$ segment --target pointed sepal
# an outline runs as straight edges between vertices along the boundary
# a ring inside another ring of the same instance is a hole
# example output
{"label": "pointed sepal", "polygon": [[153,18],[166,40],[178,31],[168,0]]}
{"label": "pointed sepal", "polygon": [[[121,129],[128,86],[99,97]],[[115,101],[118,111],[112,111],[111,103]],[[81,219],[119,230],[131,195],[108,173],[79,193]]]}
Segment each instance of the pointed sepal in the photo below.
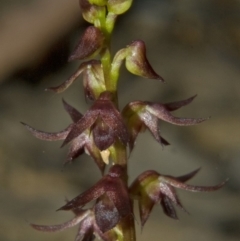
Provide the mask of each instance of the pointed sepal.
{"label": "pointed sepal", "polygon": [[39,231],[48,232],[55,232],[62,231],[64,230],[75,226],[84,220],[90,213],[89,209],[88,211],[83,212],[69,221],[66,222],[62,224],[56,225],[44,225],[30,224],[33,228]]}
{"label": "pointed sepal", "polygon": [[75,49],[69,58],[69,61],[77,60],[81,60],[87,58],[96,56],[102,49],[104,46],[104,36],[102,32],[97,28],[93,26],[89,26],[85,31],[83,35],[80,39]]}
{"label": "pointed sepal", "polygon": [[163,82],[164,82],[163,78],[154,71],[149,62],[146,56],[146,47],[144,42],[140,40],[138,40],[133,42],[127,47],[126,62],[126,67],[128,71],[135,75],[150,79],[157,79]]}
{"label": "pointed sepal", "polygon": [[74,212],[76,216],[71,220],[62,224],[56,225],[43,225],[29,224],[36,230],[46,232],[57,232],[79,225],[78,228],[77,234],[75,238],[75,241],[92,241],[96,238],[94,237],[96,236],[100,238],[104,241],[114,241],[113,236],[114,238],[114,234],[110,230],[109,232],[105,234],[101,231],[96,223],[95,218],[94,210],[92,209],[84,210],[78,209],[77,211],[75,210]]}
{"label": "pointed sepal", "polygon": [[[64,164],[71,162],[84,152],[92,157],[100,170],[103,175],[103,173],[105,168],[105,164],[100,151],[97,147],[94,142],[93,136],[90,132],[89,130],[85,130],[75,138],[71,141],[70,147],[68,153],[67,158]],[[62,131],[51,133],[37,130],[28,125],[24,123],[22,123],[26,128],[28,130],[32,133],[32,135],[39,139],[48,141],[52,141],[65,140],[74,127],[74,124],[78,122],[83,116],[80,112],[70,105],[64,100],[63,99],[63,104],[66,111],[67,111],[74,123],[71,124],[66,128]]]}
{"label": "pointed sepal", "polygon": [[82,63],[74,74],[70,76],[70,78],[65,81],[61,84],[59,86],[47,88],[46,91],[52,91],[56,93],[60,93],[64,91],[74,83],[81,74],[83,75],[83,83],[85,95],[86,99],[92,100],[96,100],[99,97],[100,93],[104,92],[106,89],[102,67],[100,61],[96,60],[91,60]]}

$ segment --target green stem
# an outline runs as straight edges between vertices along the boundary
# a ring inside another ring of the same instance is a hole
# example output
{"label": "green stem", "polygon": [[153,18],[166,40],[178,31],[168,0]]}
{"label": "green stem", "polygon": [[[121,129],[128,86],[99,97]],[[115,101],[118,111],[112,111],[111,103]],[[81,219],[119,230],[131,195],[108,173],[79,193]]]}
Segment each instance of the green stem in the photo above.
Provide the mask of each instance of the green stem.
{"label": "green stem", "polygon": [[[116,15],[112,13],[108,13],[105,23],[101,29],[105,36],[105,48],[101,54],[101,61],[104,75],[104,79],[106,88],[106,90],[111,92],[114,96],[113,100],[118,108],[118,101],[117,84],[119,76],[119,70],[122,62],[125,56],[125,50],[119,52],[117,60],[115,57],[114,65],[113,67],[111,52],[111,36],[114,26],[116,19]],[[123,179],[127,187],[128,185],[128,173],[127,162],[128,158],[127,151],[127,147],[118,140],[117,140],[113,146],[109,148],[111,154],[111,158],[115,164],[118,164],[124,167],[125,173]],[[133,206],[132,208],[132,215],[129,215],[121,220],[117,226],[117,230],[120,232],[117,232],[118,238],[119,241],[136,241],[135,229],[135,225],[133,215]]]}
{"label": "green stem", "polygon": [[111,54],[111,37],[114,27],[116,21],[117,15],[112,13],[108,13],[107,17],[106,15],[105,24],[101,26],[103,27],[101,29],[105,37],[105,48],[101,54],[101,62],[103,67],[103,71],[105,80],[106,90],[111,92],[114,94],[116,94],[117,90],[117,86],[116,81],[112,81],[111,74],[111,63],[112,59]]}
{"label": "green stem", "polygon": [[[132,208],[132,214],[129,215],[124,218],[119,222],[118,227],[119,232],[118,235],[118,241],[135,241],[136,239],[135,226],[133,212],[133,202],[131,202]],[[124,167],[125,173],[123,179],[127,187],[128,185],[128,173],[127,158],[128,160],[127,153],[127,149],[120,141],[116,141],[116,143],[110,148],[111,156],[115,164],[118,164]]]}
{"label": "green stem", "polygon": [[128,215],[128,216],[124,218],[119,222],[118,226],[119,232],[118,237],[118,241],[135,241],[136,239],[136,237],[135,228],[133,215]]}
{"label": "green stem", "polygon": [[111,54],[110,49],[111,48],[107,47],[103,50],[105,51],[102,53],[101,61],[104,75],[105,84],[106,86],[106,90],[112,92],[116,92],[116,87],[112,82],[110,77],[111,61]]}

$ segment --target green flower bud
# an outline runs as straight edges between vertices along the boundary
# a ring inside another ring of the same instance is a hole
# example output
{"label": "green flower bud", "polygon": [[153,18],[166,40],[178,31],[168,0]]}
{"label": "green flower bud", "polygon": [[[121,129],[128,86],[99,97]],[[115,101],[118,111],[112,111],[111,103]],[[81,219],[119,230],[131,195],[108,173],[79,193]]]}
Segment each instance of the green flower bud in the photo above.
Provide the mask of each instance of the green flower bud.
{"label": "green flower bud", "polygon": [[83,18],[88,22],[93,24],[96,22],[94,21],[99,21],[99,19],[104,18],[106,14],[106,8],[104,7],[90,4],[88,0],[79,0],[79,2],[82,12]]}
{"label": "green flower bud", "polygon": [[123,14],[124,13],[131,7],[132,3],[133,0],[109,0],[107,4],[108,11],[119,15],[119,14]]}
{"label": "green flower bud", "polygon": [[128,51],[126,58],[126,67],[130,73],[143,77],[151,79],[158,79],[163,82],[164,81],[162,77],[157,74],[153,69],[149,63],[146,56],[146,49],[145,44],[142,40],[137,40],[127,47]]}

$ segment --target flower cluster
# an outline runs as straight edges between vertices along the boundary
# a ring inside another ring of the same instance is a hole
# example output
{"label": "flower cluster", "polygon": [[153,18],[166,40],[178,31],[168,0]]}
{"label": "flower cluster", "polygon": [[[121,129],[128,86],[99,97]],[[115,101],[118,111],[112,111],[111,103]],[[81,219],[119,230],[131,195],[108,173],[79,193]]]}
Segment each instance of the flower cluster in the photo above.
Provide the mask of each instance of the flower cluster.
{"label": "flower cluster", "polygon": [[[51,225],[47,226],[32,224],[32,227],[41,231],[50,232],[61,231],[79,224],[79,230],[75,240],[92,240],[95,234],[103,240],[110,241],[117,240],[116,237],[117,233],[115,229],[120,220],[128,216],[133,216],[131,199],[138,200],[142,228],[144,226],[154,205],[160,203],[165,214],[172,218],[177,219],[177,217],[174,205],[179,207],[185,211],[176,193],[175,187],[177,188],[193,192],[208,192],[217,190],[223,186],[226,182],[223,182],[215,186],[198,186],[188,185],[184,183],[193,177],[199,170],[199,169],[185,175],[177,177],[162,175],[157,172],[152,170],[146,171],[139,175],[132,184],[128,188],[124,182],[124,168],[120,165],[117,164],[111,167],[107,175],[106,175],[92,187],[79,195],[57,210],[72,210],[76,216],[71,220],[65,223],[58,225]],[[97,200],[92,208],[84,210],[82,208],[88,203],[93,200]]]}
{"label": "flower cluster", "polygon": [[[226,182],[211,187],[195,186],[184,183],[197,174],[197,170],[183,176],[175,177],[160,174],[152,170],[146,171],[139,175],[131,185],[128,184],[128,165],[129,153],[133,150],[138,134],[146,130],[150,131],[156,141],[162,145],[169,145],[168,141],[162,137],[159,128],[159,122],[164,121],[174,125],[185,126],[198,124],[206,120],[206,118],[183,118],[174,116],[172,112],[191,103],[196,96],[184,100],[168,103],[157,103],[146,101],[131,101],[121,111],[118,106],[118,94],[117,90],[120,68],[124,63],[127,70],[131,73],[145,78],[158,80],[164,82],[163,78],[154,71],[147,58],[145,42],[138,40],[134,41],[124,48],[120,49],[113,57],[111,56],[110,45],[111,36],[117,16],[127,11],[132,6],[132,0],[79,0],[80,5],[84,19],[91,24],[84,32],[73,52],[69,57],[69,61],[78,60],[84,61],[70,78],[58,86],[46,89],[60,94],[73,84],[76,79],[82,74],[85,97],[93,103],[84,115],[63,100],[64,107],[73,121],[64,130],[54,133],[50,133],[37,130],[26,124],[22,123],[34,136],[42,140],[52,141],[63,140],[62,146],[69,145],[69,151],[65,163],[71,162],[83,153],[90,155],[100,170],[103,177],[93,186],[70,201],[57,210],[71,210],[76,215],[73,219],[63,224],[47,226],[32,224],[33,228],[42,231],[51,232],[60,231],[79,224],[78,232],[75,241],[91,241],[96,237],[106,241],[120,240],[125,241],[136,241],[134,221],[133,206],[134,199],[138,200],[142,228],[147,220],[155,204],[160,203],[165,214],[171,218],[178,219],[174,206],[184,209],[177,195],[175,188],[196,192],[214,191],[222,187]],[[85,205],[92,202],[94,204],[89,208],[85,208]]]}

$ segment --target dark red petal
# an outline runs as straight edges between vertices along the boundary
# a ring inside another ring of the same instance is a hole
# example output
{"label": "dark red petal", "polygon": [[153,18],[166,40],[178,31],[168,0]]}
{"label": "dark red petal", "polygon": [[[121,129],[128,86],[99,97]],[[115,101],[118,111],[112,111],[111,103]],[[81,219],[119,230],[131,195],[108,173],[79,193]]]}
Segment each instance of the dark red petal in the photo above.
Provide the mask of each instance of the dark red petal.
{"label": "dark red petal", "polygon": [[95,216],[96,222],[100,230],[104,233],[113,228],[116,226],[120,219],[120,216],[118,211],[111,200],[105,195],[103,195],[100,199],[95,206]]}
{"label": "dark red petal", "polygon": [[152,115],[148,112],[144,112],[140,114],[140,117],[143,122],[152,134],[155,139],[162,145],[169,145],[169,144],[165,139],[160,136],[160,132],[158,127],[158,123],[159,121],[157,117],[153,115]]}
{"label": "dark red petal", "polygon": [[116,136],[115,135],[112,129],[99,118],[98,119],[95,123],[93,128],[92,129],[94,142],[99,149],[100,150],[102,151],[105,150],[112,145],[115,141]]}
{"label": "dark red petal", "polygon": [[71,161],[76,158],[84,152],[84,148],[86,141],[86,136],[83,134],[80,135],[72,141],[70,146],[67,158],[66,163]]}
{"label": "dark red petal", "polygon": [[162,177],[162,176],[159,178],[163,180],[163,182],[167,183],[172,186],[178,188],[183,189],[188,191],[197,192],[209,192],[217,190],[224,186],[225,184],[228,180],[225,181],[215,186],[199,186],[189,185],[181,182],[177,179],[168,177]]}
{"label": "dark red petal", "polygon": [[187,174],[186,174],[175,178],[181,182],[185,182],[189,180],[197,174],[200,170],[200,168],[197,169]]}
{"label": "dark red petal", "polygon": [[85,68],[87,63],[82,63],[74,74],[69,77],[71,78],[69,78],[64,82],[60,85],[55,87],[53,87],[47,88],[46,91],[52,91],[58,93],[60,93],[64,91],[78,78]]}
{"label": "dark red petal", "polygon": [[91,109],[94,110],[98,111],[101,119],[113,132],[115,136],[117,136],[123,144],[127,144],[129,140],[129,137],[127,128],[124,123],[123,119],[120,113],[115,106],[112,101],[113,96],[111,92],[106,91],[102,93],[101,94],[99,98],[94,104]]}
{"label": "dark red petal", "polygon": [[120,188],[120,192],[118,194],[117,190],[112,191],[108,190],[107,193],[108,196],[111,201],[112,199],[112,201],[117,209],[120,216],[120,217],[124,217],[128,215],[131,215],[132,213],[130,199],[128,195],[127,191],[123,190],[121,186],[120,186],[116,188]]}
{"label": "dark red petal", "polygon": [[103,47],[104,40],[104,36],[101,31],[97,28],[93,26],[89,26],[85,31],[82,37],[81,37],[77,46],[69,58],[69,61],[78,60],[80,60],[89,57],[98,51]]}
{"label": "dark red petal", "polygon": [[165,183],[160,181],[160,192],[162,196],[166,196],[170,201],[179,207],[184,211],[187,212],[182,205],[178,197],[174,188],[169,185]]}
{"label": "dark red petal", "polygon": [[81,134],[87,129],[91,127],[98,117],[98,111],[94,111],[90,109],[86,113],[77,123],[75,123],[71,129],[71,130],[64,141],[62,145],[63,146],[70,142],[75,138]]}
{"label": "dark red petal", "polygon": [[72,125],[69,125],[65,130],[58,132],[54,133],[50,133],[37,130],[22,122],[21,122],[27,129],[28,130],[32,133],[32,135],[39,139],[49,141],[53,141],[62,140],[66,138],[71,129]]}
{"label": "dark red petal", "polygon": [[74,123],[75,123],[82,118],[83,115],[77,110],[66,102],[64,99],[62,99],[65,110],[67,111]]}
{"label": "dark red petal", "polygon": [[167,109],[164,105],[160,104],[151,104],[147,106],[147,110],[158,118],[165,121],[176,125],[185,126],[194,125],[202,122],[208,119],[209,118],[181,118],[172,116],[172,115]]}
{"label": "dark red petal", "polygon": [[74,152],[71,151],[71,149],[69,153],[68,153],[66,161],[65,160],[64,165],[70,162],[71,162],[78,157],[84,153],[84,149],[83,148],[79,148],[81,149],[78,149]]}
{"label": "dark red petal", "polygon": [[141,225],[142,229],[145,224],[153,208],[155,203],[154,202],[154,201],[150,199],[147,195],[144,195],[140,197],[139,202],[139,208],[141,223]]}
{"label": "dark red petal", "polygon": [[45,232],[53,232],[62,231],[68,228],[70,228],[77,225],[79,223],[88,215],[89,215],[88,211],[85,211],[83,214],[76,217],[69,221],[59,225],[42,225],[30,224],[34,229]]}
{"label": "dark red petal", "polygon": [[170,217],[174,219],[178,219],[176,212],[171,200],[166,196],[163,196],[161,200],[161,205],[165,214]]}
{"label": "dark red petal", "polygon": [[118,211],[120,216],[123,217],[124,217],[132,213],[131,206],[131,204],[127,188],[121,178],[116,175],[116,177],[109,176],[106,178],[105,185],[105,189],[106,193],[109,198],[114,204]]}
{"label": "dark red petal", "polygon": [[120,113],[114,108],[112,108],[112,109],[108,111],[104,111],[100,113],[101,115],[102,120],[110,127],[115,134],[120,140],[126,146],[129,140],[129,136],[127,128],[123,121],[123,120]]}
{"label": "dark red petal", "polygon": [[164,104],[164,106],[165,106],[167,110],[172,111],[176,110],[184,106],[189,104],[195,99],[197,95],[195,95],[187,99],[180,101],[168,103]]}
{"label": "dark red petal", "polygon": [[93,186],[87,190],[70,201],[65,205],[58,209],[59,210],[69,210],[73,209],[77,207],[81,207],[88,203],[89,202],[96,199],[105,193],[105,182],[106,184],[105,178],[103,178],[99,181]]}

